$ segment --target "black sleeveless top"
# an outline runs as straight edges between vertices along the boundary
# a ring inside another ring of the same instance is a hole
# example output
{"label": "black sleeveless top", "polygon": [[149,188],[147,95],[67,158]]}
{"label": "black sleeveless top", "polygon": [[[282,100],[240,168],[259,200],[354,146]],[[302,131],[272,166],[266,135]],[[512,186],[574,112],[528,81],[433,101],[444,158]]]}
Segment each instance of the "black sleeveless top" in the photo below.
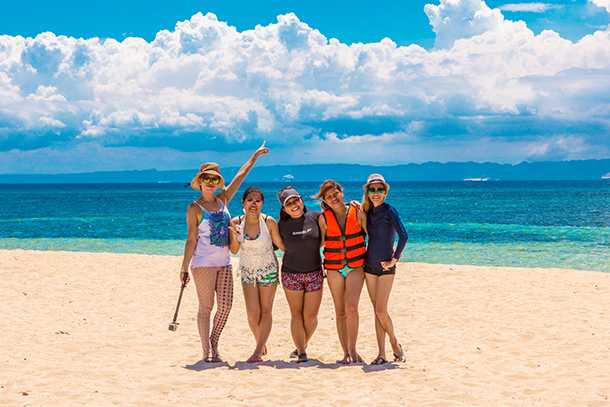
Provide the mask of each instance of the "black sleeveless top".
{"label": "black sleeveless top", "polygon": [[283,240],[285,251],[282,262],[282,273],[309,273],[319,271],[322,266],[322,262],[320,251],[321,236],[318,223],[318,218],[322,212],[315,211],[311,211],[296,219],[290,217],[282,219],[278,222],[279,230],[281,236]]}

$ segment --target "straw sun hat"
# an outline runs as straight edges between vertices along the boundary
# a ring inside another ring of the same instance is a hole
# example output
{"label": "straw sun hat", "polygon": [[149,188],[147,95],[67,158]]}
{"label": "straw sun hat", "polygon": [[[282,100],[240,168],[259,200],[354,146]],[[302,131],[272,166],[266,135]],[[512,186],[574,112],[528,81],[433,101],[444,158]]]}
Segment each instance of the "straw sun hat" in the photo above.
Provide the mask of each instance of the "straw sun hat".
{"label": "straw sun hat", "polygon": [[221,183],[217,184],[220,188],[224,188],[225,182],[224,178],[221,176],[220,171],[219,165],[215,163],[205,163],[200,166],[199,172],[193,179],[190,184],[192,188],[198,191],[201,191],[200,183],[198,182],[198,178],[202,176],[202,174],[207,174],[212,176],[216,176],[220,178],[220,182]]}

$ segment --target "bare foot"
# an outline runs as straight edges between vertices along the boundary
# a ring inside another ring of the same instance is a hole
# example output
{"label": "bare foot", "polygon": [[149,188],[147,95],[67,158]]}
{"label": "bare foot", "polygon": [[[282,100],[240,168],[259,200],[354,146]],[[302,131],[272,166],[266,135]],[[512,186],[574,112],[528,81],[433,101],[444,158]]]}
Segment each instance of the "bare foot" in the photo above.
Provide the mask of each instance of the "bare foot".
{"label": "bare foot", "polygon": [[356,353],[355,357],[350,356],[350,359],[352,363],[364,363],[363,359],[361,358],[359,354]]}
{"label": "bare foot", "polygon": [[337,360],[337,362],[336,363],[344,365],[346,365],[350,363],[350,360],[348,355],[345,355],[343,359],[341,360]]}

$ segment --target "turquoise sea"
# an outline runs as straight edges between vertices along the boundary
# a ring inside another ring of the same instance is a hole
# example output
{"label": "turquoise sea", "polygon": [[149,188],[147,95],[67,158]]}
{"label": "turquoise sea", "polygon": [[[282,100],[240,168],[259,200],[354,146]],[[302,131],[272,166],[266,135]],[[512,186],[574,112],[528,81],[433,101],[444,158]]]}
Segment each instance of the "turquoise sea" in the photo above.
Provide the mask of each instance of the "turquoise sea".
{"label": "turquoise sea", "polygon": [[[397,208],[406,227],[410,238],[401,260],[432,263],[528,267],[553,267],[610,272],[610,180],[596,181],[545,181],[429,182],[392,182],[388,202]],[[187,206],[198,197],[197,192],[181,184],[0,184],[0,249],[28,249],[181,255],[186,235],[185,217]],[[279,207],[275,194],[286,183],[255,183],[264,191],[266,200],[263,211],[277,218]],[[316,192],[320,182],[310,183],[294,183],[311,209],[319,210],[318,202],[308,197]],[[361,200],[363,191],[360,183],[344,182],[346,199]],[[251,184],[246,181],[228,207],[233,215],[241,214],[241,193]]]}

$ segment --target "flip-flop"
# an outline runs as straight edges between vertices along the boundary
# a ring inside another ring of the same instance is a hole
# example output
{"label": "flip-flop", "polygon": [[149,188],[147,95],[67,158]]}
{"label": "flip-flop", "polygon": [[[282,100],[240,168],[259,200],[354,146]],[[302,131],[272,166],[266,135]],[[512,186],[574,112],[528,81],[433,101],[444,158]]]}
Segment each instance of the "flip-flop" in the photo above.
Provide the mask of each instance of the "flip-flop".
{"label": "flip-flop", "polygon": [[245,362],[250,363],[258,363],[263,362],[263,359],[259,356],[255,356],[253,355]]}
{"label": "flip-flop", "polygon": [[267,347],[265,344],[262,352],[262,356],[266,356],[267,354]]}
{"label": "flip-flop", "polygon": [[398,355],[394,353],[394,361],[397,362],[406,362],[406,357],[405,355],[402,347],[401,344],[398,344],[398,346],[400,350]]}
{"label": "flip-flop", "polygon": [[379,355],[376,359],[371,362],[371,365],[380,365],[388,363],[388,360],[380,356]]}

